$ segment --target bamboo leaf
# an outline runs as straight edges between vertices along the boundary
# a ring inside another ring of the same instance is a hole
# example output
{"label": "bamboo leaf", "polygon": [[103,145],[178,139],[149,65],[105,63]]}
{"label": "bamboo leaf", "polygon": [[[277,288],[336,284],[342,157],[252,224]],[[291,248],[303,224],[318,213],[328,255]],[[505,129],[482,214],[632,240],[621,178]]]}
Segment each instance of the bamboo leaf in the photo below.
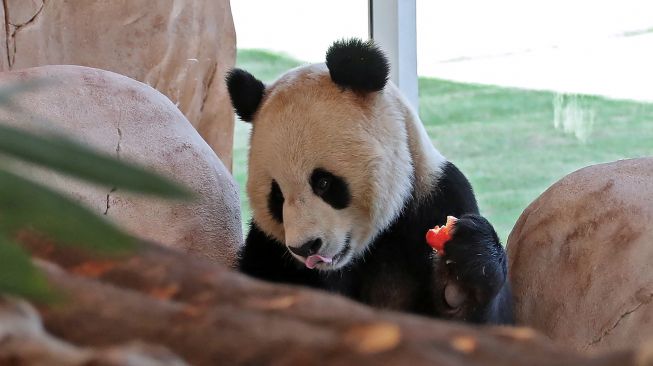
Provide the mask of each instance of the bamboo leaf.
{"label": "bamboo leaf", "polygon": [[0,234],[0,293],[26,297],[27,298],[41,301],[53,299],[53,293],[48,288],[46,280],[41,274],[33,265],[27,253],[20,247],[4,236]]}
{"label": "bamboo leaf", "polygon": [[10,234],[25,228],[32,228],[50,237],[60,243],[78,245],[108,252],[124,251],[132,247],[134,240],[131,236],[123,233],[115,226],[81,205],[44,186],[4,170],[0,169],[0,233]]}
{"label": "bamboo leaf", "polygon": [[156,174],[147,171],[133,164],[120,161],[112,157],[98,153],[89,148],[67,138],[55,135],[41,136],[15,128],[0,124],[0,152],[10,156],[94,183],[123,190],[156,195],[161,197],[186,199],[192,197],[191,193],[177,184]]}

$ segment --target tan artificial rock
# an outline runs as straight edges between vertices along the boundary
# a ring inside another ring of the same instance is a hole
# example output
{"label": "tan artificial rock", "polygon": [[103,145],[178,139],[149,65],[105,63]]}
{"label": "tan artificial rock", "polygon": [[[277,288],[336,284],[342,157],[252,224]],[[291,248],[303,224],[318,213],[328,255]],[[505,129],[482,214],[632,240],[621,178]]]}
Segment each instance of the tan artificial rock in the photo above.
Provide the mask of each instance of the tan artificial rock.
{"label": "tan artificial rock", "polygon": [[225,72],[234,66],[236,45],[234,27],[228,0],[121,0],[104,1],[94,0],[77,1],[55,0],[4,0],[0,20],[4,23],[6,32],[0,32],[0,70],[13,70],[43,65],[66,64],[82,65],[116,72],[146,83],[169,97],[178,107],[230,169],[232,156],[233,116],[224,81]]}
{"label": "tan artificial rock", "polygon": [[548,189],[523,212],[508,240],[508,251],[511,278],[516,302],[516,317],[520,324],[534,327],[560,343],[584,351],[603,351],[634,347],[653,335],[653,158],[642,158],[592,166],[582,169],[567,176]]}
{"label": "tan artificial rock", "polygon": [[184,184],[197,193],[198,200],[192,203],[167,201],[116,191],[109,187],[92,186],[49,171],[29,167],[27,173],[39,181],[55,187],[85,204],[98,214],[105,215],[136,236],[168,245],[189,252],[200,254],[227,265],[232,265],[238,248],[242,242],[239,202],[237,187],[231,175],[214,153],[181,113],[164,95],[144,84],[117,74],[101,70],[75,66],[47,66],[17,71],[0,73],[0,89],[21,82],[39,82],[39,86],[14,96],[13,100],[22,111],[0,108],[0,122],[35,131],[50,131],[66,135],[120,159],[136,162]]}

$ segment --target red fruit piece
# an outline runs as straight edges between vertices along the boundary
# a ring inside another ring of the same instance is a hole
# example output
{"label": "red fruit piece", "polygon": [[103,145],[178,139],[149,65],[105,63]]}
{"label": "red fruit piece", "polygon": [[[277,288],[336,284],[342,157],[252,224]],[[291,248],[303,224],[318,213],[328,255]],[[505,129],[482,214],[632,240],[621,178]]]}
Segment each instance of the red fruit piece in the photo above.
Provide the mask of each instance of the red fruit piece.
{"label": "red fruit piece", "polygon": [[428,230],[426,236],[426,240],[429,245],[436,251],[439,256],[444,256],[444,245],[451,239],[457,218],[448,215],[446,225],[441,227],[436,225],[433,229]]}

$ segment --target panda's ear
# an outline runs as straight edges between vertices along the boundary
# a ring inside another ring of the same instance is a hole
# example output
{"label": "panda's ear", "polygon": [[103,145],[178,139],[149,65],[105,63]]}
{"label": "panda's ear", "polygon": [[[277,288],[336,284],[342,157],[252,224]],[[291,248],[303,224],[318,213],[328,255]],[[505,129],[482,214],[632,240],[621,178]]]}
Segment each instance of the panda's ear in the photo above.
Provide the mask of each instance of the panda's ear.
{"label": "panda's ear", "polygon": [[226,76],[226,83],[232,104],[236,112],[240,119],[247,122],[251,122],[262,101],[265,91],[265,86],[262,82],[246,71],[236,68],[228,72]]}
{"label": "panda's ear", "polygon": [[379,91],[383,89],[387,82],[389,74],[389,64],[387,58],[378,46],[371,40],[365,41],[353,38],[354,39],[336,41],[328,50],[326,56],[326,65],[329,70],[331,78],[336,84],[344,88],[349,88],[356,91],[369,92]]}

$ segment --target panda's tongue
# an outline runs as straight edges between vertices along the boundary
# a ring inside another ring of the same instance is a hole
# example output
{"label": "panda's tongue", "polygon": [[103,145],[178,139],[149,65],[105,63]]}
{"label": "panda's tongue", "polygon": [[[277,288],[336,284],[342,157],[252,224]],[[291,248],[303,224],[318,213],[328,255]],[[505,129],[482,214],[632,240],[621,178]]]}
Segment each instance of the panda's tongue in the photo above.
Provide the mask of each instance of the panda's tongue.
{"label": "panda's tongue", "polygon": [[325,257],[318,255],[311,255],[306,259],[305,263],[306,267],[310,269],[315,269],[316,265],[322,262],[327,263],[331,263],[333,258],[329,257]]}

